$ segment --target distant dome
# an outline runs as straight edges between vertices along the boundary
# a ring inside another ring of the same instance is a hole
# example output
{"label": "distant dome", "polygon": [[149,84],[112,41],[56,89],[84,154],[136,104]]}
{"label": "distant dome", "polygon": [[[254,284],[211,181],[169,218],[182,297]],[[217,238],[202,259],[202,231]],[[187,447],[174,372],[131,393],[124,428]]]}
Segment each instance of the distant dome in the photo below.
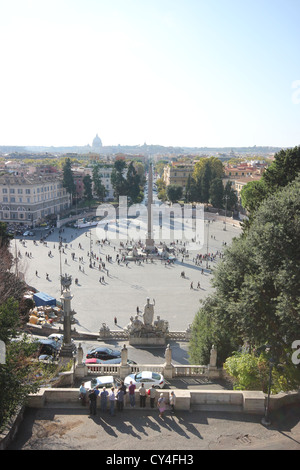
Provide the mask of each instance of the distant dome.
{"label": "distant dome", "polygon": [[97,134],[92,143],[92,147],[96,148],[101,147],[102,147],[102,142],[99,136],[97,135],[99,134]]}

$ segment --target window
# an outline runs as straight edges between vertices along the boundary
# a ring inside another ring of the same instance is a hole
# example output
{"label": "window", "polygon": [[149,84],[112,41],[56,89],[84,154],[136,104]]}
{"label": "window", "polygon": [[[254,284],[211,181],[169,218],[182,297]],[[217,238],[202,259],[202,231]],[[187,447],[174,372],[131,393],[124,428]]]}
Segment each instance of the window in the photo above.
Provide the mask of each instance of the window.
{"label": "window", "polygon": [[10,194],[14,194],[15,193],[15,189],[11,188],[10,190]]}
{"label": "window", "polygon": [[7,188],[3,188],[2,190],[3,194],[7,194],[8,190],[7,192]]}
{"label": "window", "polygon": [[11,203],[15,203],[15,197],[11,197],[10,200]]}
{"label": "window", "polygon": [[30,194],[30,189],[26,189],[26,194]]}

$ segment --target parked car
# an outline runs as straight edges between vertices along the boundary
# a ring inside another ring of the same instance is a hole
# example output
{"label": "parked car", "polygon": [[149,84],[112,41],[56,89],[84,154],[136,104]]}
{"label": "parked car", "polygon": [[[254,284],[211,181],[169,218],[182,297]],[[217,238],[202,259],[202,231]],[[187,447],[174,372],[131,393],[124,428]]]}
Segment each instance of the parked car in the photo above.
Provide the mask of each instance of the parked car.
{"label": "parked car", "polygon": [[48,363],[52,363],[55,359],[52,355],[43,354],[41,355],[40,355],[38,359],[39,359],[40,362]]}
{"label": "parked car", "polygon": [[55,357],[58,353],[61,346],[61,344],[56,341],[52,339],[38,339],[37,341],[39,345],[39,356],[42,355],[51,355]]}
{"label": "parked car", "polygon": [[34,234],[34,232],[30,231],[25,231],[23,234],[23,236],[33,236]]}
{"label": "parked car", "polygon": [[62,343],[64,338],[64,335],[63,334],[53,333],[48,336],[48,339],[56,341]]}
{"label": "parked car", "polygon": [[117,383],[116,379],[112,376],[102,376],[91,379],[91,381],[85,382],[84,385],[86,389],[91,389],[97,387],[101,388],[105,387],[109,389],[113,387],[116,388],[118,384]]}
{"label": "parked car", "polygon": [[[95,358],[90,358],[85,360],[85,364],[104,364],[102,365],[109,364],[120,364],[121,362],[121,357],[118,357],[118,358],[106,360]],[[128,360],[127,363],[130,364],[135,364],[137,363],[131,360]]]}
{"label": "parked car", "polygon": [[105,347],[98,347],[92,349],[87,352],[86,358],[88,359],[92,358],[101,359],[106,361],[111,359],[120,358],[121,358],[121,351],[118,350]]}
{"label": "parked car", "polygon": [[163,388],[165,384],[164,378],[162,374],[155,372],[147,371],[144,371],[129,375],[125,378],[124,383],[126,386],[130,386],[130,381],[137,386],[138,386],[142,383],[144,383],[145,387],[148,388],[152,387],[153,384],[155,388]]}

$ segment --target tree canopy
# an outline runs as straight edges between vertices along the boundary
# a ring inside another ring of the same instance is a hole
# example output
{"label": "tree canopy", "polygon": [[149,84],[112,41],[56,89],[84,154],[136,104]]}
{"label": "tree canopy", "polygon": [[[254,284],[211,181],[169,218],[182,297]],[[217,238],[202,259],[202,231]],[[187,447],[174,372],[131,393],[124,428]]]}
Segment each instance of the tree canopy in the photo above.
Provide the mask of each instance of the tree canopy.
{"label": "tree canopy", "polygon": [[[198,324],[200,320],[215,326],[209,333],[210,344],[218,344],[222,351],[221,335],[228,337],[233,351],[242,346],[246,340],[252,348],[258,348],[268,343],[278,363],[288,361],[287,352],[291,353],[291,346],[294,340],[300,338],[300,246],[299,242],[300,230],[300,177],[293,182],[279,190],[260,203],[246,234],[233,240],[232,244],[226,251],[223,259],[216,268],[213,277],[214,294],[207,300],[196,316],[193,326],[193,338],[191,342],[191,353],[195,361],[197,353],[195,345],[199,329]],[[197,359],[202,360],[204,347]],[[227,350],[222,359],[226,359]]]}

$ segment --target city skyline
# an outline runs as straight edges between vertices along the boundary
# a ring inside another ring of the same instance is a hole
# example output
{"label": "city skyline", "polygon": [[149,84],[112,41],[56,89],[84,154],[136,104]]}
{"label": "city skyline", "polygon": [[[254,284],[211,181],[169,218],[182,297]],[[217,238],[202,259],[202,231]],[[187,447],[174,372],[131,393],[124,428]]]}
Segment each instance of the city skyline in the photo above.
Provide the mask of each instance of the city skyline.
{"label": "city skyline", "polygon": [[190,0],[184,3],[177,0],[154,0],[150,3],[135,0],[108,2],[101,0],[51,0],[13,0],[9,2],[0,1],[0,36],[3,46],[0,52],[2,71],[0,82],[1,115],[0,120],[0,146],[32,146],[59,147],[91,145],[93,137],[98,133],[104,146],[157,145],[175,147],[252,147],[256,146],[293,147],[299,144],[300,114],[300,67],[297,60],[300,36],[297,20],[300,12],[300,4],[295,0],[265,0],[248,3],[235,0],[215,0],[210,2]]}

